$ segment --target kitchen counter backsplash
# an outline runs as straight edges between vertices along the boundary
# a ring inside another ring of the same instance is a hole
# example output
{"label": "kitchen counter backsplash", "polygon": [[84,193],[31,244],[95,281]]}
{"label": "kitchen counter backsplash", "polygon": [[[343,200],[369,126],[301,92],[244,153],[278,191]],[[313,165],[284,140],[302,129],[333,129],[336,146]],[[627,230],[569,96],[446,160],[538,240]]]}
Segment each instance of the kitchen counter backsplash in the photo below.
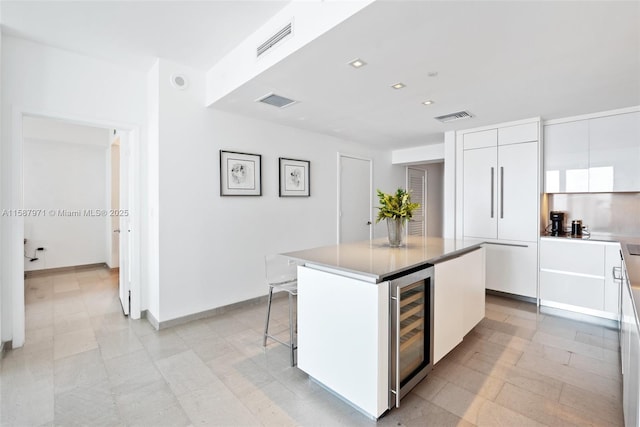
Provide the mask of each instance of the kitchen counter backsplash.
{"label": "kitchen counter backsplash", "polygon": [[566,211],[565,225],[570,227],[572,219],[581,219],[583,224],[593,234],[606,234],[624,236],[640,236],[640,193],[585,193],[563,194],[547,194],[548,200],[548,212],[542,212],[545,217],[542,223],[549,223],[549,211]]}

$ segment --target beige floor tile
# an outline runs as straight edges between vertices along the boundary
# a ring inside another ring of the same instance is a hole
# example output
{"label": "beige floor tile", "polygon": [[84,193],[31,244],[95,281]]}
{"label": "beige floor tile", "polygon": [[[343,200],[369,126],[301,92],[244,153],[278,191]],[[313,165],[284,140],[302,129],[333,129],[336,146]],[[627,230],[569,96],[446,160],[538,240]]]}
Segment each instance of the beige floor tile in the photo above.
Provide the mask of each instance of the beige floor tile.
{"label": "beige floor tile", "polygon": [[621,400],[618,398],[614,398],[581,388],[566,384],[563,388],[560,398],[560,403],[578,410],[596,419],[606,420],[614,424],[623,425],[623,418]]}
{"label": "beige floor tile", "polygon": [[596,359],[575,353],[572,353],[568,365],[582,370],[588,372],[616,380],[620,380],[621,366],[619,360],[613,362]]}
{"label": "beige floor tile", "polygon": [[491,358],[478,353],[466,362],[466,366],[493,377],[499,378],[506,382],[552,400],[558,400],[562,389],[563,383],[557,379],[543,375],[538,372],[531,371],[515,366],[495,361]]}
{"label": "beige floor tile", "polygon": [[259,425],[258,419],[227,389],[216,384],[209,383],[206,387],[191,390],[178,396],[178,398],[182,407],[194,426],[231,425]]}
{"label": "beige floor tile", "polygon": [[145,350],[139,350],[139,351],[114,358],[104,361],[112,388],[129,385],[133,386],[137,384],[150,382],[162,379],[162,376]]}
{"label": "beige floor tile", "polygon": [[98,349],[94,349],[54,361],[54,378],[55,392],[59,393],[68,391],[78,387],[84,387],[93,386],[104,382],[108,377],[104,362]]}
{"label": "beige floor tile", "polygon": [[202,388],[214,382],[219,382],[207,365],[191,350],[190,350],[156,361],[156,365],[163,376],[173,391],[178,396]]}
{"label": "beige floor tile", "polygon": [[543,426],[546,424],[539,423],[514,411],[487,400],[478,411],[477,422],[477,426],[481,427],[485,426],[489,427],[504,426],[532,427]]}
{"label": "beige floor tile", "polygon": [[437,376],[430,373],[428,376],[413,389],[412,393],[414,393],[426,400],[432,401],[435,397],[442,389],[447,383],[447,381]]}
{"label": "beige floor tile", "polygon": [[602,347],[590,345],[573,340],[568,340],[552,335],[547,334],[543,332],[537,332],[532,340],[548,346],[558,348],[567,351],[584,355],[598,359],[603,359],[604,355]]}
{"label": "beige floor tile", "polygon": [[135,333],[127,329],[111,332],[113,333],[98,336],[97,340],[102,357],[106,360],[126,354],[132,353],[144,348]]}
{"label": "beige floor tile", "polygon": [[54,289],[54,293],[60,293],[80,290],[80,287],[78,281],[74,279],[70,279],[68,280],[58,281],[54,281],[53,287]]}
{"label": "beige floor tile", "polygon": [[443,360],[436,364],[431,374],[437,376],[466,390],[490,400],[495,399],[505,383],[501,379],[486,375],[480,372],[454,362],[450,362],[446,360]]}
{"label": "beige floor tile", "polygon": [[112,395],[107,382],[105,382],[97,385],[89,386],[81,386],[62,393],[56,394],[55,401],[55,424],[60,425],[95,426],[100,425],[107,426],[120,424],[120,418]]}
{"label": "beige floor tile", "polygon": [[176,333],[170,329],[168,329],[142,335],[139,339],[142,344],[152,359],[156,360],[165,358],[188,350],[189,346]]}
{"label": "beige floor tile", "polygon": [[432,401],[437,405],[444,409],[473,424],[477,423],[480,409],[487,400],[484,398],[468,391],[451,383],[447,383],[440,392],[436,395]]}
{"label": "beige floor tile", "polygon": [[54,360],[58,360],[66,357],[97,348],[98,346],[94,333],[92,329],[84,329],[76,331],[70,332],[54,336]]}
{"label": "beige floor tile", "polygon": [[555,400],[548,399],[538,394],[532,393],[525,389],[507,383],[494,402],[529,418],[546,425],[552,426],[557,424],[556,414],[559,403]]}

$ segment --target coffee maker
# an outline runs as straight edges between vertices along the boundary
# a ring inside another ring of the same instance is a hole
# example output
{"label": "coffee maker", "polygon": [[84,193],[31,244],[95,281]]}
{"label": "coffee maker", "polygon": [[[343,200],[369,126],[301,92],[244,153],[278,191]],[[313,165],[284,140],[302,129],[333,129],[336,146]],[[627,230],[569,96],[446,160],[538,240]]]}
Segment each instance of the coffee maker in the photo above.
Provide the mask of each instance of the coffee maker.
{"label": "coffee maker", "polygon": [[565,213],[561,211],[551,211],[550,214],[551,228],[550,235],[555,236],[563,236],[566,234],[564,225],[565,221]]}

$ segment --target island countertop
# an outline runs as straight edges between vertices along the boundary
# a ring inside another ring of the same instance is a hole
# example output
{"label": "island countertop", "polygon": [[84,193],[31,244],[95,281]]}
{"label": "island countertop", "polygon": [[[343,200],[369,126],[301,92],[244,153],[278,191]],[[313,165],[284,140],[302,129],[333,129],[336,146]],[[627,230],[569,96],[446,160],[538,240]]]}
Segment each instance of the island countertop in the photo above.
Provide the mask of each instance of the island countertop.
{"label": "island countertop", "polygon": [[392,276],[429,264],[435,264],[468,252],[482,245],[484,241],[476,239],[446,239],[434,237],[412,236],[407,236],[405,244],[397,249],[389,246],[387,238],[382,238],[373,240],[333,245],[286,253],[283,255],[319,268],[332,270],[340,274],[351,276],[357,276],[363,280],[378,283],[383,281]]}

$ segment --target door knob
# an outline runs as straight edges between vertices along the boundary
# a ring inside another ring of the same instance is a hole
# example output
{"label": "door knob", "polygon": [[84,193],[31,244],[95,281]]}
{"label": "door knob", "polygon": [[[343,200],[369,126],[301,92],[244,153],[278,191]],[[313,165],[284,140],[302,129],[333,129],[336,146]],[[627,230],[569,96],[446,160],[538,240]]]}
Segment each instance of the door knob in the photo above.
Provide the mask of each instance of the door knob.
{"label": "door knob", "polygon": [[122,231],[120,229],[116,229],[112,231],[115,233],[119,233]]}
{"label": "door knob", "polygon": [[372,222],[371,221],[367,221],[367,225],[372,225]]}

